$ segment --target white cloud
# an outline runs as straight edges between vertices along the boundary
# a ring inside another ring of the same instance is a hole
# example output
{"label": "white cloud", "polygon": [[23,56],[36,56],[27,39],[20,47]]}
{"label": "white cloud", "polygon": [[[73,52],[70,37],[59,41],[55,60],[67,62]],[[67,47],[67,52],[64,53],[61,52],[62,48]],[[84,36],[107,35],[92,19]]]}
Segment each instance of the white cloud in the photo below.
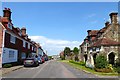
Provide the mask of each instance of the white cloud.
{"label": "white cloud", "polygon": [[82,43],[80,41],[76,41],[62,40],[57,40],[59,39],[55,40],[57,39],[52,39],[42,36],[30,36],[28,37],[32,39],[32,40],[37,42],[41,44],[42,47],[45,51],[46,49],[49,55],[58,54],[60,53],[60,51],[64,50],[65,47],[70,47],[72,49],[75,47],[80,47],[78,46]]}

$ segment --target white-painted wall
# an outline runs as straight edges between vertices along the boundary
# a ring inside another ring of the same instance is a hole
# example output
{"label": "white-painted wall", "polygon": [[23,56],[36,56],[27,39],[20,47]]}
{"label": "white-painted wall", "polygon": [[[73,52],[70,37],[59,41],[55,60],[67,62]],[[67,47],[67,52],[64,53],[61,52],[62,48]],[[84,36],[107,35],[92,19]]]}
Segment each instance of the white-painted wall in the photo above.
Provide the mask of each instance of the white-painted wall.
{"label": "white-painted wall", "polygon": [[[18,58],[18,50],[7,48],[3,48],[2,57],[2,64],[7,63],[13,62],[17,62]],[[13,57],[9,57],[10,55],[10,51],[11,51],[15,52],[13,53]]]}

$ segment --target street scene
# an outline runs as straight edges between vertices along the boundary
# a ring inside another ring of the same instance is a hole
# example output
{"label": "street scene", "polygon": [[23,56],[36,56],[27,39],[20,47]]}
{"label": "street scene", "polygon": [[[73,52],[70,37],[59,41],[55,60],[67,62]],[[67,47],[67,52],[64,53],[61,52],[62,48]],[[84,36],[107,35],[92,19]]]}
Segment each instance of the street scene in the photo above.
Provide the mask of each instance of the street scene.
{"label": "street scene", "polygon": [[87,78],[85,77],[90,78],[114,78],[112,79],[117,78],[117,76],[115,77],[108,76],[108,77],[101,76],[97,76],[97,75],[84,72],[85,71],[78,70],[64,63],[59,62],[54,60],[50,60],[52,61],[49,61],[44,64],[34,68],[34,67],[27,68],[23,67],[23,68],[16,71],[14,71],[8,74],[4,75],[3,74],[3,78]]}
{"label": "street scene", "polygon": [[2,14],[0,14],[0,64],[1,62],[0,69],[0,77],[4,79],[19,79],[23,78],[29,79],[52,78],[50,79],[57,78],[66,78],[87,79],[120,80],[120,70],[120,34],[119,13],[118,9],[119,3],[115,2],[105,3],[98,2],[84,3],[80,2],[76,3],[71,3],[67,2],[57,3],[51,2],[53,3],[45,2],[47,3],[42,2],[34,3],[12,3],[4,2],[2,5]]}

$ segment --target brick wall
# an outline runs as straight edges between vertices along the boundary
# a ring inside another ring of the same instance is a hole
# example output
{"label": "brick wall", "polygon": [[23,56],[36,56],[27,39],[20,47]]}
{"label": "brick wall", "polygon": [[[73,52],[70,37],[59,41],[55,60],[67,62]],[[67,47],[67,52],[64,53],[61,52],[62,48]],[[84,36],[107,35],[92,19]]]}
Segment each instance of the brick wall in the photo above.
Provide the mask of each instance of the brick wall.
{"label": "brick wall", "polygon": [[2,48],[3,35],[3,29],[1,24],[0,27],[0,65],[2,61],[1,60]]}
{"label": "brick wall", "polygon": [[[29,55],[27,54],[32,52],[31,47],[29,50],[28,47],[23,47],[23,41],[19,39],[16,37],[16,41],[15,44],[14,44],[10,42],[10,37],[11,35],[7,33],[5,33],[5,47],[8,48],[14,49],[18,50],[18,61],[22,61],[21,58],[21,56],[22,52],[26,53],[26,57],[27,56]],[[26,43],[26,46],[28,46],[28,43]]]}

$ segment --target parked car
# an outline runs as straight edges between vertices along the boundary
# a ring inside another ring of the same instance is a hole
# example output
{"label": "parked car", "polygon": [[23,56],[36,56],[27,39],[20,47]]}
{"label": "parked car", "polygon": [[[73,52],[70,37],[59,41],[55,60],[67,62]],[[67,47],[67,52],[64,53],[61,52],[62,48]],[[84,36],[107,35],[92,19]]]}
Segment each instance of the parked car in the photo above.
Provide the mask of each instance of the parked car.
{"label": "parked car", "polygon": [[45,56],[45,61],[48,61],[48,56]]}
{"label": "parked car", "polygon": [[39,64],[42,64],[42,58],[40,56],[36,59],[38,59]]}
{"label": "parked car", "polygon": [[42,58],[42,63],[46,62],[45,61],[45,59],[42,55],[41,60]]}
{"label": "parked car", "polygon": [[25,67],[30,66],[39,66],[39,63],[37,58],[31,57],[33,58],[26,58],[24,61],[24,65]]}

